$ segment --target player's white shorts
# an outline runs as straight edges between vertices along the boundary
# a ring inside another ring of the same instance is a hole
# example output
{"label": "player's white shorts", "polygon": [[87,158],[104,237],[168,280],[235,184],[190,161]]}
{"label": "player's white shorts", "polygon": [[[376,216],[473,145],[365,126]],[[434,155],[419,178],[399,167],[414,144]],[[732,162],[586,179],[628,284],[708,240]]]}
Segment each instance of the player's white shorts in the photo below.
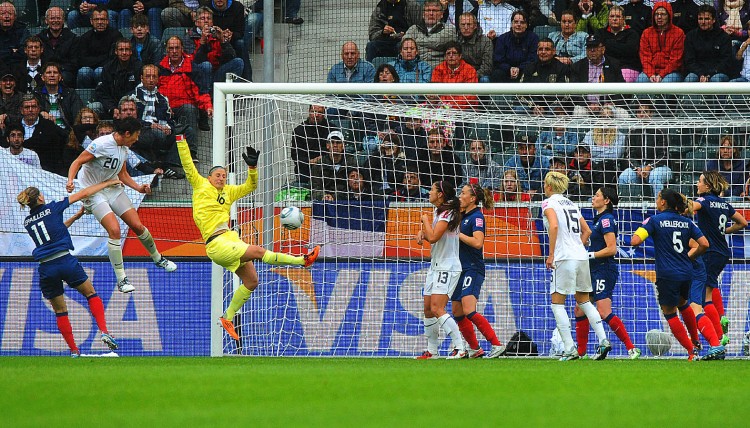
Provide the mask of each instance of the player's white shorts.
{"label": "player's white shorts", "polygon": [[86,210],[92,213],[99,222],[112,211],[119,217],[128,210],[133,209],[132,203],[126,194],[122,185],[108,187],[83,200],[83,204]]}
{"label": "player's white shorts", "polygon": [[423,295],[441,294],[451,296],[456,288],[461,272],[459,271],[452,271],[436,270],[430,269],[427,275],[423,291]]}
{"label": "player's white shorts", "polygon": [[564,260],[555,263],[555,268],[552,273],[552,280],[550,286],[550,293],[557,293],[565,295],[571,295],[577,292],[593,292],[588,260]]}

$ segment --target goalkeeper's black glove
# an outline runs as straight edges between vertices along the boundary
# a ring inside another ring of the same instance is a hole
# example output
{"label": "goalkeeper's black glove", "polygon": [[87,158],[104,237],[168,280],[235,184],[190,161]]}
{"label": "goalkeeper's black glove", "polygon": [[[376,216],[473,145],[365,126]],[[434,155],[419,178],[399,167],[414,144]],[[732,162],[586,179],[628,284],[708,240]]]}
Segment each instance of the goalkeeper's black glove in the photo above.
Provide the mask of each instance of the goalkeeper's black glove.
{"label": "goalkeeper's black glove", "polygon": [[242,156],[245,162],[248,166],[252,168],[257,166],[260,153],[259,151],[250,146],[248,146]]}

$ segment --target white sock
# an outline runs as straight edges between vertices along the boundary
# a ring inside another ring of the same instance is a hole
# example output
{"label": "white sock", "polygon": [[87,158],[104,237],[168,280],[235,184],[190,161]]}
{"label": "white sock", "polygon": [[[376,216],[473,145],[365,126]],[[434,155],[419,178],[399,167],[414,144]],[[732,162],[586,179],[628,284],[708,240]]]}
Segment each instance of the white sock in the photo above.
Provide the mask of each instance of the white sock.
{"label": "white sock", "polygon": [[158,262],[162,256],[158,251],[152,236],[147,228],[144,227],[144,231],[141,235],[137,236],[144,247],[149,253],[151,257],[154,262]]}
{"label": "white sock", "polygon": [[424,318],[423,321],[425,330],[425,334],[427,338],[427,351],[434,355],[438,355],[439,339],[439,330],[438,319],[434,317],[429,318]]}
{"label": "white sock", "polygon": [[121,244],[119,239],[108,239],[107,244],[108,251],[108,255],[116,276],[118,282],[126,278],[126,274],[124,270],[122,253]]}
{"label": "white sock", "polygon": [[569,351],[573,348],[575,348],[575,343],[573,340],[571,332],[571,326],[570,319],[563,304],[552,304],[551,307],[556,323],[559,332],[563,340],[565,347],[565,352]]}
{"label": "white sock", "polygon": [[446,313],[441,316],[438,320],[443,330],[449,335],[452,340],[455,347],[461,351],[465,351],[464,342],[457,324],[451,315]]}
{"label": "white sock", "polygon": [[578,304],[579,308],[584,312],[600,343],[607,338],[602,323],[602,319],[595,306],[589,301]]}

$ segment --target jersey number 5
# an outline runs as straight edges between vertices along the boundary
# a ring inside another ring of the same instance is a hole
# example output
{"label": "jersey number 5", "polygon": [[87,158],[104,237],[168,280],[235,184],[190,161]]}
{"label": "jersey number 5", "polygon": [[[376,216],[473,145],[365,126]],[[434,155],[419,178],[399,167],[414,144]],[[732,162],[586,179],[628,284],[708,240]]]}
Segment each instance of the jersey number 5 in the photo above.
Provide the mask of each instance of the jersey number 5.
{"label": "jersey number 5", "polygon": [[681,233],[683,233],[679,231],[675,231],[674,233],[673,231],[673,247],[676,252],[681,254],[683,252],[684,248],[683,243],[681,239]]}

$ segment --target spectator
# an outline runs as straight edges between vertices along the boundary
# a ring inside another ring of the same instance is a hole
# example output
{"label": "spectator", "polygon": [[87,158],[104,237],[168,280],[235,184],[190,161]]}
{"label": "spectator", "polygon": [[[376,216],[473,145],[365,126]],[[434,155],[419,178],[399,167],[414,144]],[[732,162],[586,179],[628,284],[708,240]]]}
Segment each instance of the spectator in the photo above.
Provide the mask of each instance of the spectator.
{"label": "spectator", "polygon": [[359,202],[378,200],[382,199],[382,195],[374,193],[372,187],[365,174],[361,169],[355,167],[349,169],[347,175],[347,185],[345,190],[337,195],[336,200],[360,201]]}
{"label": "spectator", "polygon": [[[624,134],[620,132],[614,124],[608,126],[600,125],[587,132],[581,143],[589,147],[593,161],[608,159],[622,159],[626,148],[626,138]],[[609,107],[604,107],[601,112],[601,117],[605,119],[611,118],[613,113]]]}
{"label": "spectator", "polygon": [[407,117],[402,118],[402,122],[399,128],[398,133],[401,138],[403,148],[407,159],[414,160],[419,158],[418,152],[425,151],[427,150],[427,130],[424,128],[422,119],[418,117]]}
{"label": "spectator", "polygon": [[575,148],[568,163],[568,175],[575,177],[575,181],[579,185],[581,189],[589,189],[587,193],[582,191],[581,195],[588,196],[592,196],[594,184],[602,185],[605,181],[602,171],[594,171],[590,150],[587,146],[581,144]]}
{"label": "spectator", "polygon": [[408,0],[380,0],[371,14],[368,28],[369,38],[366,48],[366,60],[371,61],[377,57],[396,57],[399,52],[399,45],[401,40],[408,28],[415,24],[418,18],[418,12],[414,13],[415,6]]}
{"label": "spectator", "polygon": [[310,183],[310,165],[319,161],[327,141],[327,138],[331,131],[330,126],[325,116],[325,107],[321,105],[313,105],[309,106],[307,119],[295,128],[292,135],[291,148],[291,158],[294,163],[295,171],[299,181],[305,183]]}
{"label": "spectator", "polygon": [[426,61],[421,61],[418,52],[418,47],[416,41],[410,37],[401,39],[400,52],[396,60],[392,64],[399,76],[399,81],[405,83],[427,83],[431,82],[432,68]]}
{"label": "spectator", "polygon": [[685,34],[698,27],[697,17],[698,11],[698,5],[692,0],[674,0],[671,4],[673,12],[673,16],[672,23],[682,29]]}
{"label": "spectator", "polygon": [[13,116],[18,115],[20,111],[22,94],[16,90],[16,77],[11,73],[5,73],[0,80],[0,127],[4,123],[8,115]]}
{"label": "spectator", "polygon": [[37,34],[42,42],[42,63],[54,62],[58,63],[62,68],[62,77],[65,84],[72,88],[76,81],[76,56],[74,53],[77,48],[77,36],[68,28],[64,27],[65,19],[65,13],[61,7],[50,7],[45,14],[45,21],[48,28]]}
{"label": "spectator", "polygon": [[[213,21],[215,25],[221,33],[222,37],[230,42],[235,51],[237,56],[243,60],[243,70],[241,76],[248,81],[252,81],[252,70],[249,58],[249,46],[246,46],[244,41],[246,29],[245,8],[239,1],[225,0],[213,0],[208,3],[208,7],[213,11]],[[298,6],[300,0],[296,0]]]}
{"label": "spectator", "polygon": [[494,40],[501,35],[506,33],[511,30],[513,17],[512,16],[516,8],[502,0],[489,0],[483,2],[479,9],[477,18],[482,31],[490,40]]}
{"label": "spectator", "polygon": [[717,11],[719,24],[723,30],[735,40],[744,40],[748,38],[747,24],[750,19],[750,5],[747,1],[741,0],[715,0],[714,3]]}
{"label": "spectator", "polygon": [[568,190],[567,191],[569,199],[580,201],[591,197],[592,193],[591,184],[586,182],[581,174],[576,171],[569,170],[569,166],[565,157],[560,155],[551,157],[550,172],[558,172],[567,176],[569,180]]}
{"label": "spectator", "polygon": [[132,27],[132,18],[137,14],[141,14],[147,17],[147,21],[150,29],[156,38],[160,39],[162,35],[162,28],[161,13],[168,5],[168,0],[109,0],[109,5],[111,9],[118,11],[118,26],[115,28],[122,29]]}
{"label": "spectator", "polygon": [[383,137],[378,147],[370,153],[367,160],[362,168],[371,186],[373,192],[382,196],[394,193],[398,184],[402,182],[406,164],[406,156],[402,150],[399,137],[393,133],[386,133]]}
{"label": "spectator", "polygon": [[20,124],[14,123],[7,127],[7,139],[9,147],[1,149],[15,156],[20,161],[34,167],[41,168],[40,158],[33,150],[25,148],[23,144],[24,142],[24,129]]}
{"label": "spectator", "polygon": [[298,15],[301,5],[301,0],[284,0],[284,22],[289,24],[300,25],[304,23],[304,20],[300,17]]}
{"label": "spectator", "polygon": [[19,92],[26,93],[33,93],[35,89],[43,84],[41,77],[42,71],[42,63],[41,59],[43,50],[41,39],[37,36],[31,36],[24,41],[24,52],[26,56],[26,62],[16,65],[13,72],[17,77],[18,81],[17,83]]}
{"label": "spectator", "polygon": [[575,30],[584,32],[593,35],[599,30],[606,27],[608,23],[608,15],[609,9],[605,1],[583,0],[578,0],[577,5],[577,9],[579,18]]}
{"label": "spectator", "polygon": [[124,96],[133,91],[140,81],[140,71],[143,65],[134,57],[130,40],[123,38],[119,38],[115,44],[115,57],[108,61],[103,68],[101,79],[96,87],[94,98],[96,102],[92,103],[91,106],[97,112],[101,118],[110,119],[116,116],[116,109],[120,99]]}
{"label": "spectator", "polygon": [[[457,42],[448,42],[446,45],[445,56],[445,60],[434,69],[432,75],[432,83],[477,83],[478,79],[476,70],[462,59],[462,50],[461,45]],[[441,95],[441,99],[444,104],[453,108],[464,109],[468,109],[477,104],[477,95]]]}
{"label": "spectator", "polygon": [[610,8],[609,13],[609,27],[600,30],[597,34],[604,44],[605,50],[609,58],[617,60],[620,64],[623,79],[628,83],[635,82],[642,69],[640,61],[639,50],[640,37],[638,33],[625,25],[623,8],[616,5]]}
{"label": "spectator", "polygon": [[403,176],[402,182],[397,188],[393,196],[395,201],[400,202],[406,202],[429,201],[429,188],[422,186],[420,179],[420,174],[416,172],[416,167],[412,166],[407,169]]}
{"label": "spectator", "polygon": [[523,191],[516,168],[503,171],[502,186],[498,192],[494,193],[494,199],[498,202],[527,202],[531,201],[531,194]]}
{"label": "spectator", "polygon": [[479,3],[477,0],[445,0],[444,5],[444,13],[442,18],[442,22],[449,24],[455,27],[460,35],[460,31],[458,30],[459,24],[460,16],[466,13],[470,14],[476,18],[478,13]]}
{"label": "spectator", "polygon": [[540,132],[537,141],[537,151],[540,155],[549,157],[554,156],[560,156],[565,157],[571,154],[578,144],[579,140],[578,133],[567,130],[564,124],[558,124],[554,126],[552,131],[547,130]]}
{"label": "spectator", "polygon": [[346,190],[348,183],[347,173],[350,168],[354,168],[358,166],[357,160],[355,156],[345,153],[344,148],[344,139],[343,134],[339,131],[331,131],[327,138],[326,151],[316,162],[311,162],[311,187],[313,200],[325,200],[329,201],[334,200],[336,195]]}
{"label": "spectator", "polygon": [[364,60],[360,59],[360,53],[355,42],[349,41],[342,44],[341,55],[342,61],[332,66],[328,73],[327,80],[328,83],[370,83],[374,81],[375,77],[375,69],[372,64]]}
{"label": "spectator", "polygon": [[193,40],[195,47],[193,66],[201,71],[196,75],[202,77],[197,83],[202,93],[213,94],[213,83],[226,81],[226,73],[232,73],[238,76],[242,76],[244,67],[242,59],[237,56],[228,36],[218,27],[213,26],[213,13],[210,8],[202,6],[197,9],[195,21],[196,26],[190,30],[189,37]]}
{"label": "spectator", "polygon": [[567,10],[562,13],[560,21],[561,23],[561,31],[557,31],[550,33],[550,38],[553,42],[555,46],[556,54],[557,59],[564,64],[570,65],[584,58],[586,53],[585,46],[588,34],[581,31],[576,31],[577,23],[577,15],[572,10]]}
{"label": "spectator", "polygon": [[622,6],[623,8],[624,24],[639,35],[643,33],[644,30],[652,25],[652,8],[645,4],[643,0],[630,0]]}
{"label": "spectator", "polygon": [[260,0],[250,0],[251,3],[246,4],[247,15],[246,18],[246,30],[244,40],[245,47],[249,50],[253,49],[255,45],[255,40],[263,38],[262,30],[263,28],[263,13],[264,1]]}
{"label": "spectator", "polygon": [[16,9],[12,2],[4,2],[0,3],[0,64],[11,67],[22,64],[24,59],[21,48],[24,41],[30,36],[26,23],[17,20]]}
{"label": "spectator", "polygon": [[[191,27],[194,25],[193,18],[193,14],[200,5],[200,0],[169,0],[168,5],[161,13],[161,17],[163,28],[172,27]],[[262,0],[258,1],[262,4]]]}
{"label": "spectator", "polygon": [[458,41],[462,48],[463,55],[463,59],[475,69],[479,78],[479,82],[485,83],[490,82],[490,76],[492,72],[493,62],[493,47],[491,41],[481,33],[476,16],[471,13],[465,13],[459,16],[459,26]]}
{"label": "spectator", "polygon": [[[570,81],[569,75],[570,71],[569,67],[558,60],[555,55],[555,49],[554,44],[551,39],[545,38],[538,43],[537,50],[537,58],[523,68],[520,76],[519,81],[523,83],[566,83]],[[535,115],[542,115],[553,112],[553,110],[564,107],[560,104],[566,99],[555,96],[530,96],[519,98],[522,105],[521,109],[525,110],[528,109]]]}
{"label": "spectator", "polygon": [[12,124],[20,124],[24,129],[24,146],[36,152],[39,156],[42,168],[50,172],[65,176],[67,175],[68,165],[64,165],[62,161],[62,155],[67,139],[67,134],[53,122],[40,116],[39,102],[33,94],[27,94],[22,97],[20,121],[15,118],[5,118],[5,126],[6,130]]}
{"label": "spectator", "polygon": [[100,82],[104,66],[110,58],[110,53],[115,42],[122,37],[121,33],[117,30],[109,26],[109,22],[107,18],[107,11],[98,6],[91,12],[91,23],[93,28],[85,33],[79,38],[78,45],[78,58],[77,63],[79,67],[77,74],[77,88],[94,88],[97,82]]}
{"label": "spectator", "polygon": [[747,161],[741,155],[740,147],[736,146],[731,135],[722,135],[721,138],[718,153],[718,159],[711,159],[706,162],[706,171],[716,170],[726,179],[730,186],[728,193],[723,196],[735,199],[748,196],[743,187],[748,179],[748,170]]}
{"label": "spectator", "polygon": [[72,9],[68,12],[67,19],[67,26],[71,29],[85,27],[91,27],[93,14],[95,10],[105,11],[107,14],[108,27],[114,29],[119,29],[119,16],[118,12],[108,7],[110,0],[94,0],[90,1],[82,0],[74,0]]}
{"label": "spectator", "polygon": [[698,12],[698,28],[691,31],[685,36],[684,55],[684,62],[686,74],[685,82],[727,82],[734,62],[730,37],[721,29],[716,26],[716,11],[712,5],[701,5]]}
{"label": "spectator", "polygon": [[[663,130],[659,128],[648,127],[644,128],[631,129],[628,144],[628,166],[620,175],[617,182],[621,185],[644,184],[650,184],[653,191],[652,196],[658,195],[660,190],[667,186],[672,177],[672,171],[668,164],[668,140]],[[648,124],[652,122],[653,114],[653,106],[647,102],[642,102],[639,106],[636,115],[640,123]]]}
{"label": "spectator", "polygon": [[67,143],[63,153],[63,160],[66,165],[71,164],[90,143],[93,139],[97,138],[97,126],[100,122],[98,116],[94,110],[87,107],[82,107],[78,112],[75,117],[73,124],[69,133]]}
{"label": "spectator", "polygon": [[[381,64],[376,71],[375,76],[374,83],[397,83],[401,81],[397,72],[393,66],[389,64]],[[390,96],[385,95],[389,98]]]}
{"label": "spectator", "polygon": [[84,107],[84,103],[74,89],[64,86],[62,79],[61,67],[52,61],[44,65],[41,71],[43,85],[36,88],[35,95],[40,102],[41,116],[56,123],[61,128],[67,132],[71,131],[75,118],[80,110]]}
{"label": "spectator", "polygon": [[521,71],[536,59],[534,54],[539,42],[538,36],[528,29],[527,17],[525,13],[517,10],[513,12],[511,18],[512,26],[511,30],[499,36],[496,41],[493,56],[494,64],[491,81],[495,82],[516,82],[520,81]]}
{"label": "spectator", "polygon": [[550,163],[550,158],[536,154],[536,137],[529,135],[522,135],[517,140],[517,154],[510,158],[505,165],[506,169],[515,169],[522,186],[522,190],[529,193],[532,197],[537,194],[541,195],[543,191],[543,181],[545,176],[548,171]]}
{"label": "spectator", "polygon": [[[184,53],[182,41],[178,36],[168,38],[166,45],[167,54],[159,64],[159,79],[158,86],[162,94],[169,100],[169,104],[173,112],[174,119],[194,129],[210,130],[207,119],[213,116],[213,110],[210,96],[206,93],[200,93],[198,87],[193,79],[192,56]],[[199,120],[202,111],[205,119]]]}
{"label": "spectator", "polygon": [[739,77],[730,81],[734,82],[746,82],[750,81],[750,54],[747,49],[750,44],[750,39],[746,39],[740,46],[736,54],[737,61],[741,61],[742,65]]}
{"label": "spectator", "polygon": [[527,21],[530,29],[532,29],[538,26],[547,25],[548,21],[547,17],[543,16],[540,9],[539,0],[507,0],[508,5],[512,7],[516,10],[520,10],[526,13],[528,19]]}
{"label": "spectator", "polygon": [[148,18],[144,15],[140,13],[134,15],[131,21],[131,28],[132,36],[130,40],[135,54],[135,58],[143,64],[157,64],[160,59],[164,56],[161,48],[159,39],[151,36]]}
{"label": "spectator", "polygon": [[433,68],[435,67],[443,60],[445,48],[445,43],[456,40],[456,30],[451,24],[445,24],[440,20],[443,14],[443,6],[440,0],[426,0],[423,5],[423,19],[409,28],[404,35],[405,38],[411,38],[415,40],[421,54],[421,58]]}
{"label": "spectator", "polygon": [[[601,39],[597,35],[592,35],[587,38],[586,47],[587,57],[574,63],[571,67],[571,81],[578,83],[590,83],[594,84],[606,82],[609,83],[624,83],[624,81],[619,63],[615,60],[605,56],[606,49]],[[612,96],[590,95],[584,95],[574,110],[574,115],[581,116],[599,112],[603,103],[613,98]]]}
{"label": "spectator", "polygon": [[463,185],[469,184],[472,179],[477,179],[479,184],[484,188],[491,189],[502,189],[502,167],[492,159],[487,142],[477,139],[473,139],[469,144],[468,160],[464,165],[464,173],[465,173]]}
{"label": "spectator", "polygon": [[638,77],[637,82],[651,82],[655,83],[664,82],[680,82],[683,78],[680,72],[682,67],[685,39],[684,32],[678,27],[671,24],[672,11],[670,3],[660,1],[654,4],[653,17],[653,25],[644,30],[640,40],[640,55],[643,71]]}
{"label": "spectator", "polygon": [[461,165],[452,148],[448,144],[447,138],[443,135],[442,130],[438,127],[430,129],[427,133],[427,150],[421,150],[417,153],[419,165],[420,179],[421,183],[434,183],[438,181],[448,181],[455,186],[462,181],[464,175],[461,169]]}

